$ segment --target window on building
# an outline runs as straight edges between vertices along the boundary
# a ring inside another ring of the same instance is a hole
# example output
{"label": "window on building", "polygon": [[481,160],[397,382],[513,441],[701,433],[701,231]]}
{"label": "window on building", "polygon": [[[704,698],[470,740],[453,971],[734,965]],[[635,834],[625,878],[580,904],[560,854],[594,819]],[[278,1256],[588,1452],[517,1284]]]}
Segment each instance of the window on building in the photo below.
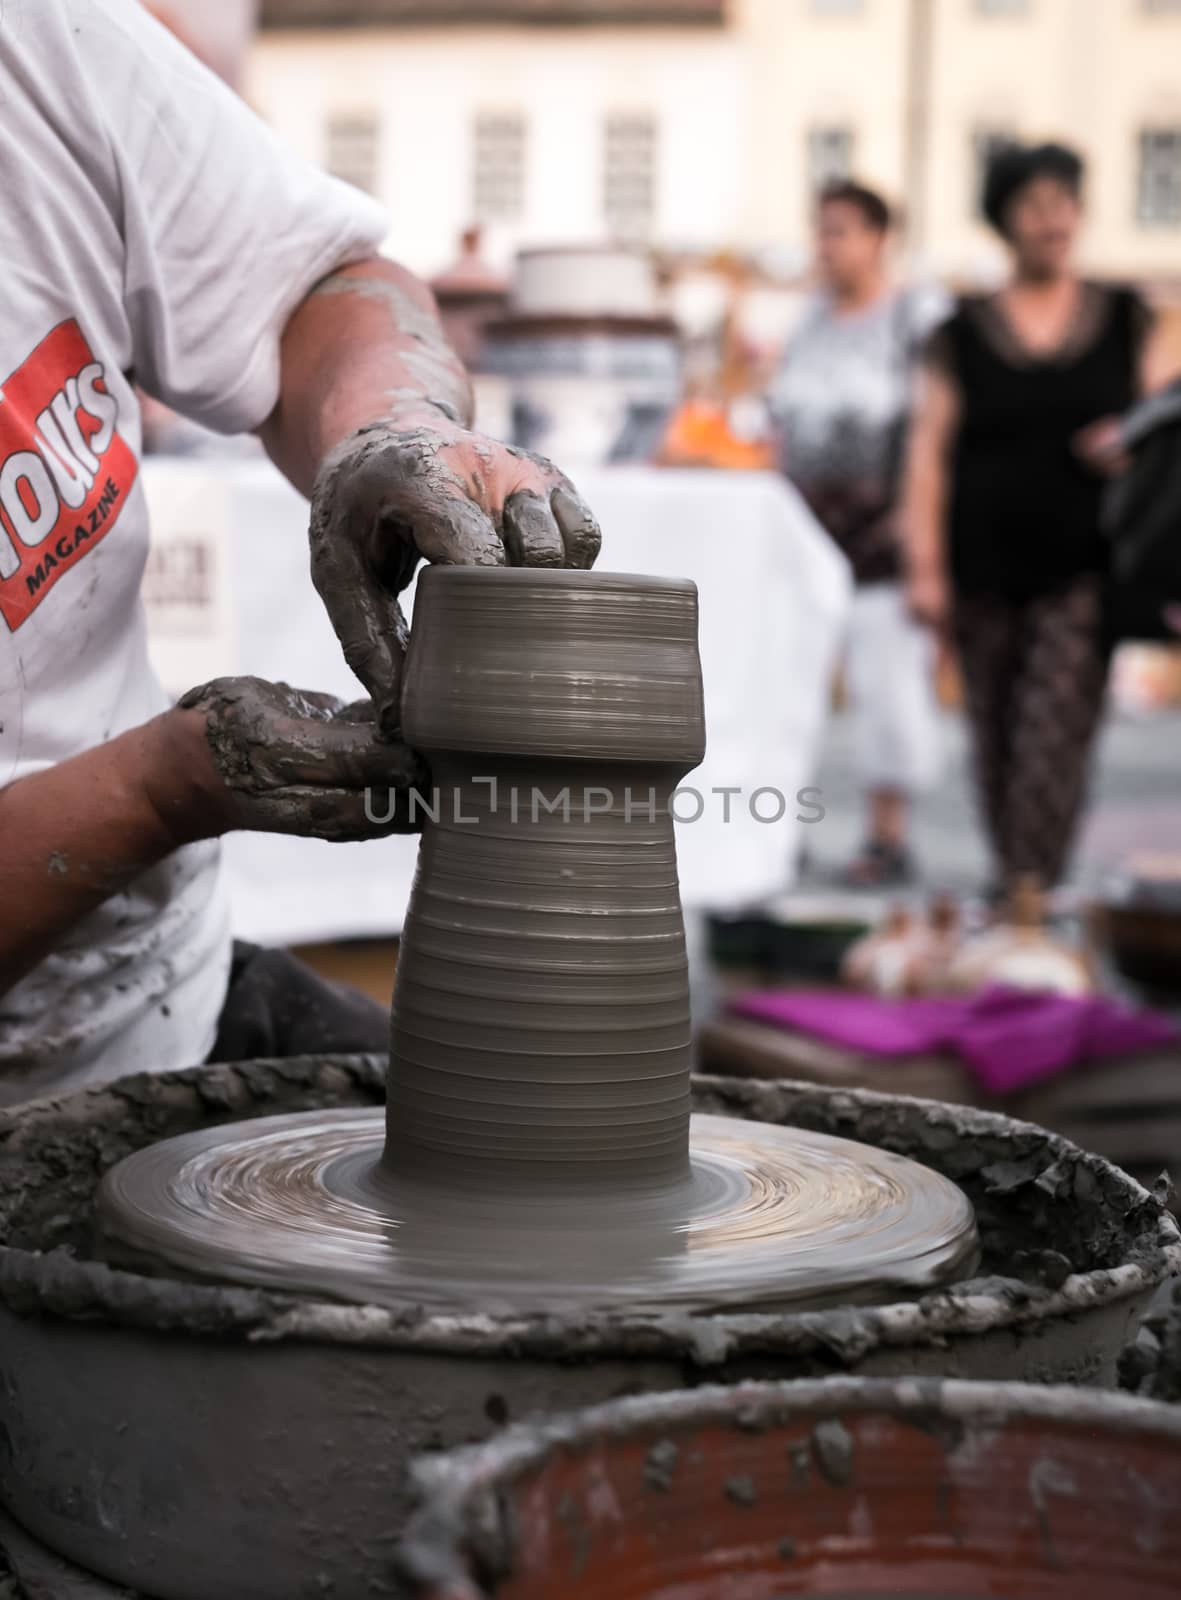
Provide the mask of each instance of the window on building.
{"label": "window on building", "polygon": [[811,192],[817,192],[829,183],[848,178],[852,171],[855,140],[854,132],[850,127],[836,125],[811,128],[807,135],[807,156],[808,182]]}
{"label": "window on building", "polygon": [[655,119],[651,114],[630,112],[609,114],[605,125],[604,180],[604,212],[610,237],[622,241],[641,241],[649,236],[655,220],[657,189],[658,127]]}
{"label": "window on building", "polygon": [[975,128],[971,135],[971,191],[973,216],[984,218],[984,189],[990,164],[997,151],[1015,140],[1014,129],[995,126],[983,126]]}
{"label": "window on building", "polygon": [[491,223],[512,223],[520,220],[524,212],[525,196],[526,126],[524,116],[514,112],[484,112],[477,115],[474,127],[473,210],[476,221]]}
{"label": "window on building", "polygon": [[1030,0],[975,0],[975,9],[981,14],[987,16],[1010,16],[1021,15],[1028,12],[1030,8]]}
{"label": "window on building", "polygon": [[1144,224],[1181,224],[1181,126],[1142,129],[1139,136],[1139,169],[1137,195],[1137,219]]}
{"label": "window on building", "polygon": [[378,185],[378,162],[380,123],[376,114],[352,112],[330,116],[326,132],[326,166],[331,174],[368,193],[376,193]]}

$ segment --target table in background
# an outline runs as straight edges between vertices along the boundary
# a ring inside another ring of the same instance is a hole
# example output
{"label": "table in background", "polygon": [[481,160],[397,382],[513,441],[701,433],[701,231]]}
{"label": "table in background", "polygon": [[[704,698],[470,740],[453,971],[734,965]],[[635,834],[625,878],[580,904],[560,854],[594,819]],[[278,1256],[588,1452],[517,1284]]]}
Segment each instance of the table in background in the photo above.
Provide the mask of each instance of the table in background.
{"label": "table in background", "polygon": [[1163,1170],[1176,1180],[1181,1171],[1181,1046],[1174,1044],[1084,1064],[1004,1097],[984,1092],[964,1063],[948,1053],[930,1053],[885,1059],[836,1045],[801,1032],[724,1014],[706,1023],[696,1034],[697,1070],[713,1075],[813,1083],[834,1090],[852,1089],[938,1100],[996,1111],[1050,1130],[1112,1161],[1150,1188]]}
{"label": "table in background", "polygon": [[[801,815],[816,813],[795,798],[812,780],[827,712],[831,675],[845,625],[850,589],[847,566],[793,490],[773,475],[618,467],[582,472],[578,484],[600,517],[604,535],[600,569],[693,578],[699,587],[708,748],[704,764],[685,782],[704,799],[704,815],[677,828],[683,893],[686,907],[732,908],[785,884],[792,869]],[[305,504],[264,461],[151,459],[144,470],[156,541],[145,582],[154,662],[172,692],[222,674],[251,674],[354,698],[359,693],[308,577]],[[235,835],[225,845],[237,936],[273,945],[387,936],[400,931],[413,873],[417,841],[403,838],[343,846],[263,835]],[[784,817],[768,823],[753,818],[749,799],[760,788],[759,811],[771,818],[784,796]],[[720,788],[738,789],[727,823]],[[698,803],[686,793],[677,808],[687,819]]]}

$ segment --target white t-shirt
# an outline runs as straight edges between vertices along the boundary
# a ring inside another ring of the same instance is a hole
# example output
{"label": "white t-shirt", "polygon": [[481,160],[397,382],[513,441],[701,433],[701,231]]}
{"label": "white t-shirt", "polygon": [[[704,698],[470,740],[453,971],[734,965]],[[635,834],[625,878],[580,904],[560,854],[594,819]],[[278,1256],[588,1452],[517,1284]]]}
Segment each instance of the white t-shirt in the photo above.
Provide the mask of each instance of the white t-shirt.
{"label": "white t-shirt", "polygon": [[[311,285],[338,266],[373,253],[386,231],[385,215],[364,196],[303,164],[133,0],[35,0],[0,10],[0,694],[0,786],[49,767],[153,717],[168,703],[149,666],[140,585],[148,548],[147,514],[139,472],[141,429],[133,382],[189,417],[227,434],[258,428],[278,401],[279,334]],[[71,930],[51,956],[0,999],[0,1104],[109,1080],[136,1070],[169,1070],[207,1057],[226,990],[231,940],[215,843],[201,843],[161,862]],[[0,918],[20,919],[21,907],[0,904]],[[104,796],[79,794],[78,805],[103,806]]]}

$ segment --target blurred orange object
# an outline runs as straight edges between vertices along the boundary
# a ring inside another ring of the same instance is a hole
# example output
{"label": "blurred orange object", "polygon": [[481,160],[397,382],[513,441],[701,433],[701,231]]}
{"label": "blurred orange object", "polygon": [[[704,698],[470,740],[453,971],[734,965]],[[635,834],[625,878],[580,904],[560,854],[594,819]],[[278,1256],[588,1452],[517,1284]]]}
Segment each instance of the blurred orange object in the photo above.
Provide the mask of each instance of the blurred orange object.
{"label": "blurred orange object", "polygon": [[698,466],[728,469],[765,470],[774,466],[773,446],[767,439],[746,440],[740,437],[731,426],[729,408],[721,403],[700,397],[689,397],[681,404],[671,419],[658,456],[659,464],[670,466]]}
{"label": "blurred orange object", "polygon": [[1181,646],[1128,643],[1119,648],[1115,658],[1112,677],[1112,692],[1115,703],[1120,710],[1134,715],[1149,715],[1181,705]]}

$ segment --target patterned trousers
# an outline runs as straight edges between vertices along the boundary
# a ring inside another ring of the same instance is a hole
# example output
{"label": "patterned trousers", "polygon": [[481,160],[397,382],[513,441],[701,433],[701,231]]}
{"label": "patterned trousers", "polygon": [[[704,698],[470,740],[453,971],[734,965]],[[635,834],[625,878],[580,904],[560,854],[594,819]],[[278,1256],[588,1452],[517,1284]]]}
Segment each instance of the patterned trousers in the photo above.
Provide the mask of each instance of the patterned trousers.
{"label": "patterned trousers", "polygon": [[1085,798],[1091,751],[1103,707],[1110,658],[1103,639],[1100,581],[1088,575],[1053,593],[1022,603],[987,594],[956,597],[954,623],[973,741],[978,796],[1001,882],[1009,887],[1020,876],[1033,875],[1048,889],[1063,878]]}

